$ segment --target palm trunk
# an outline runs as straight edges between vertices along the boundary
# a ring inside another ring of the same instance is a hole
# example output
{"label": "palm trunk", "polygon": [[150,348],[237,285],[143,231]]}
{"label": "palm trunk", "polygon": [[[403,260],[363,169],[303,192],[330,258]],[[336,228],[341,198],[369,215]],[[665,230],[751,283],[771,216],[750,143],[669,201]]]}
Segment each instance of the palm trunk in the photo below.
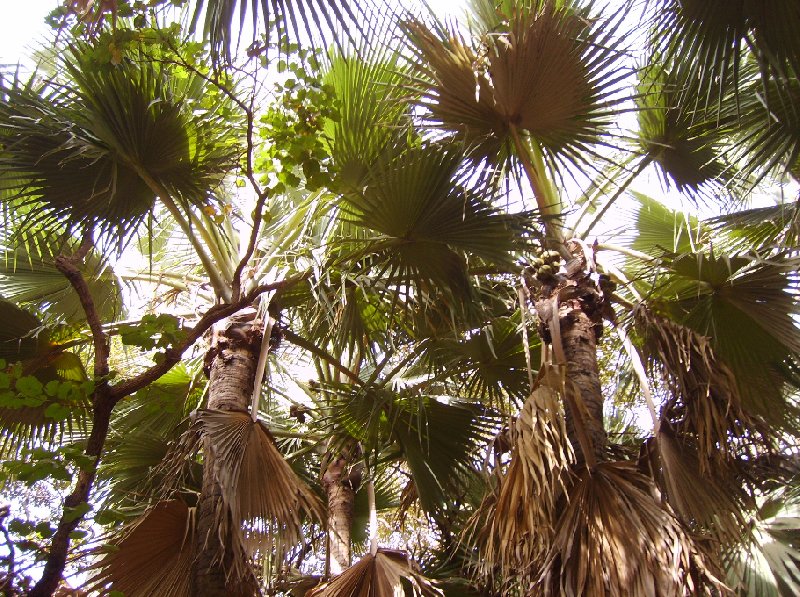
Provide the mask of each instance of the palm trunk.
{"label": "palm trunk", "polygon": [[540,289],[536,307],[540,322],[542,337],[553,343],[555,361],[566,366],[565,408],[567,433],[579,465],[589,464],[603,460],[607,441],[603,418],[603,399],[597,361],[597,340],[602,329],[603,303],[604,299],[593,280],[584,272],[584,263],[573,260],[566,269],[574,273],[565,276],[561,275],[551,284],[546,284]]}
{"label": "palm trunk", "polygon": [[[562,306],[559,312],[560,329],[566,366],[567,392],[573,394],[576,400],[570,400],[580,412],[581,421],[577,422],[571,407],[566,410],[566,431],[581,464],[592,457],[583,454],[583,448],[579,449],[581,431],[576,426],[582,423],[590,445],[585,448],[592,451],[594,460],[603,461],[607,440],[603,416],[603,400],[597,360],[597,332],[599,321],[583,299],[575,299]],[[598,295],[594,288],[589,288],[586,297],[594,297]],[[586,281],[593,287],[593,282],[587,277]]]}
{"label": "palm trunk", "polygon": [[[261,343],[261,334],[252,324],[253,312],[230,318],[225,329],[216,330],[207,359],[210,363],[208,373],[210,379],[208,408],[217,410],[246,411],[252,394],[258,354]],[[218,596],[222,597],[245,592],[242,587],[230,587],[226,579],[232,552],[230,536],[220,536],[220,532],[216,525],[217,513],[222,506],[221,488],[214,475],[214,447],[206,436],[203,441],[203,451],[204,457],[202,490],[197,509],[197,531],[195,535],[195,559],[192,566],[191,594],[204,597]]]}
{"label": "palm trunk", "polygon": [[328,506],[327,533],[330,573],[339,574],[351,565],[351,545],[350,536],[354,509],[355,495],[362,478],[362,469],[360,465],[350,467],[354,460],[354,451],[358,451],[358,445],[354,443],[345,446],[335,453],[329,452],[326,456],[327,463],[324,467],[322,480],[326,493]]}

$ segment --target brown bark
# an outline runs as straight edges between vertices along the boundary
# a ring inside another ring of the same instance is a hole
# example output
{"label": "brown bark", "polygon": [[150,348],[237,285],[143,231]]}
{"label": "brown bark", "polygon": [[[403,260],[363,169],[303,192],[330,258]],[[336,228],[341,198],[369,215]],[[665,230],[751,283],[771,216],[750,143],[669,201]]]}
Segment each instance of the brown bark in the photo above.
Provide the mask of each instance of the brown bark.
{"label": "brown bark", "polygon": [[580,256],[569,262],[566,268],[567,275],[560,274],[541,287],[533,290],[539,297],[536,304],[542,338],[553,345],[554,361],[566,366],[565,409],[567,434],[574,451],[578,465],[590,464],[603,460],[607,441],[603,418],[603,399],[597,361],[597,340],[602,331],[602,320],[608,311],[603,294],[585,270],[586,261]]}
{"label": "brown bark", "polygon": [[[339,574],[351,565],[351,551],[350,538],[356,492],[361,482],[362,474],[362,466],[358,460],[360,453],[357,443],[353,442],[346,445],[337,453],[329,453],[323,466],[322,482],[326,492],[328,508],[327,528],[328,532],[328,550],[331,574]],[[355,466],[351,466],[355,460]]]}
{"label": "brown bark", "polygon": [[[209,389],[208,408],[219,410],[246,411],[253,391],[255,370],[261,341],[260,331],[252,325],[252,312],[229,318],[226,328],[215,331],[208,359]],[[239,539],[229,536],[221,536],[216,524],[217,514],[222,508],[222,492],[214,474],[214,447],[208,438],[203,439],[204,466],[202,491],[197,510],[197,531],[195,537],[195,559],[192,567],[191,594],[205,597],[233,595],[242,592],[240,587],[230,586],[227,573],[232,555],[231,541]]]}
{"label": "brown bark", "polygon": [[[567,392],[571,392],[575,398],[574,403],[581,412],[582,421],[593,451],[595,460],[603,460],[607,440],[603,417],[603,401],[597,361],[596,325],[579,304],[567,306],[560,314],[561,335],[567,368]],[[568,436],[573,445],[579,464],[584,463],[586,458],[579,444],[579,433],[572,408],[566,408],[566,424]]]}

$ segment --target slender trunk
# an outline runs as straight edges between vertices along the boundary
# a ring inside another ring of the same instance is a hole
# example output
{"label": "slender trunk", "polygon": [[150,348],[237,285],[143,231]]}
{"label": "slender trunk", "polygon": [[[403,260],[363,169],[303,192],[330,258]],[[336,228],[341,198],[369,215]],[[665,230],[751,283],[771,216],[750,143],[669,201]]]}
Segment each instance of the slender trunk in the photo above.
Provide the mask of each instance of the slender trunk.
{"label": "slender trunk", "polygon": [[[597,336],[598,322],[587,311],[585,302],[579,299],[569,302],[560,309],[559,318],[564,355],[566,360],[567,392],[572,392],[576,399],[577,406],[582,412],[582,422],[591,444],[589,448],[593,451],[595,460],[603,460],[607,439],[603,417],[603,400],[597,360]],[[570,408],[566,408],[566,424],[568,436],[578,457],[578,462],[583,464],[585,456],[579,446],[579,432],[576,428],[575,417]]]}
{"label": "slender trunk", "polygon": [[597,461],[603,460],[607,441],[603,418],[603,399],[597,361],[597,340],[602,330],[602,320],[605,313],[604,297],[584,268],[585,262],[574,260],[567,266],[568,274],[558,276],[538,289],[539,299],[536,303],[542,337],[552,343],[555,362],[566,366],[565,395],[566,403],[565,408],[567,433],[579,465],[591,465]]}
{"label": "slender trunk", "polygon": [[[254,376],[261,339],[260,332],[251,324],[253,312],[229,318],[225,329],[215,329],[214,336],[207,360],[209,364],[209,408],[219,410],[246,411],[254,387]],[[204,462],[202,491],[197,510],[197,531],[195,535],[195,557],[191,573],[191,594],[204,597],[216,596],[223,597],[241,592],[241,588],[228,586],[227,577],[232,551],[231,544],[232,537],[220,536],[220,529],[216,528],[217,512],[223,507],[221,489],[214,475],[214,447],[206,436],[203,441]]]}
{"label": "slender trunk", "polygon": [[347,445],[340,451],[326,455],[327,464],[323,464],[322,482],[326,492],[328,507],[328,550],[331,574],[339,574],[349,567],[351,563],[350,535],[354,510],[355,494],[361,482],[362,468],[361,463],[351,466],[357,459],[358,446],[354,442]]}
{"label": "slender trunk", "polygon": [[64,500],[63,513],[52,539],[42,576],[29,593],[29,597],[46,597],[52,595],[57,589],[62,579],[70,544],[70,535],[83,520],[83,516],[75,516],[74,509],[80,505],[89,501],[100,457],[108,432],[113,403],[107,399],[107,385],[94,394],[96,403],[93,415],[92,430],[87,442],[85,454],[93,458],[91,465],[80,470],[74,489]]}

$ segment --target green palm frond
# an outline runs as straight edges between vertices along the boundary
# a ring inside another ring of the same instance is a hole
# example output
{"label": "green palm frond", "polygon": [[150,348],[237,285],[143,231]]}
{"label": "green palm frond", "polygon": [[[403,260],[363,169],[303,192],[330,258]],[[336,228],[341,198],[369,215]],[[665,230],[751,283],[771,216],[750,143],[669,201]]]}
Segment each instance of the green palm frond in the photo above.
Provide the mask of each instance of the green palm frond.
{"label": "green palm frond", "polygon": [[[530,389],[525,351],[520,330],[520,318],[518,312],[510,317],[497,317],[477,332],[472,333],[465,339],[433,339],[425,346],[435,369],[457,376],[463,371],[463,393],[471,399],[491,404],[504,404],[510,399],[522,403]],[[530,362],[537,365],[540,361],[538,338],[532,338]]]}
{"label": "green palm frond", "polygon": [[754,538],[752,542],[737,545],[723,555],[728,574],[728,584],[735,589],[737,595],[757,595],[767,597],[788,597],[800,593],[800,507],[789,491],[779,491],[769,495],[765,502],[754,514],[752,522]]}
{"label": "green palm frond", "polygon": [[714,351],[733,371],[745,405],[753,412],[779,424],[773,417],[784,416],[788,407],[782,394],[782,384],[779,372],[786,360],[800,353],[800,330],[794,318],[798,312],[797,260],[790,258],[777,258],[764,261],[747,256],[714,257],[699,252],[676,256],[669,264],[669,274],[653,296],[674,319],[711,338]]}
{"label": "green palm frond", "polygon": [[76,46],[64,56],[64,67],[71,80],[64,85],[52,82],[4,85],[0,111],[0,134],[5,142],[0,161],[7,198],[28,206],[31,219],[64,222],[68,228],[93,227],[119,235],[131,229],[152,209],[157,195],[171,194],[173,199],[184,204],[202,205],[236,161],[237,149],[229,143],[230,124],[223,125],[219,112],[202,108],[211,95],[199,76],[179,76],[167,66],[149,60],[141,53],[119,65],[95,63],[84,46]]}
{"label": "green palm frond", "polygon": [[455,275],[466,277],[466,263],[462,254],[496,265],[513,267],[513,252],[522,250],[530,244],[531,225],[524,215],[504,214],[485,200],[481,189],[474,189],[461,170],[461,152],[445,146],[427,143],[412,147],[396,158],[382,161],[370,168],[365,186],[361,193],[345,194],[343,208],[350,220],[391,240],[391,252],[397,253],[395,269],[401,276],[419,272],[431,279],[456,281]]}
{"label": "green palm frond", "polygon": [[[105,505],[129,507],[161,492],[163,479],[158,464],[167,456],[171,444],[177,441],[186,426],[183,422],[188,414],[200,405],[204,388],[197,381],[199,363],[184,363],[179,364],[155,382],[120,404],[114,413],[103,459],[98,471],[98,477],[103,484],[106,496]],[[202,474],[199,463],[189,461],[187,474],[182,480],[181,489],[199,490]]]}
{"label": "green palm frond", "polygon": [[[397,508],[401,503],[399,480],[390,470],[382,470],[380,468],[376,471],[375,488],[376,512],[387,513]],[[369,536],[369,520],[370,516],[368,494],[363,483],[355,497],[353,507],[353,515],[350,538],[354,547],[368,548]]]}
{"label": "green palm frond", "polygon": [[735,119],[735,114],[723,115],[718,109],[709,114],[704,108],[696,88],[682,84],[667,67],[652,63],[641,71],[635,99],[638,117],[637,144],[646,159],[655,163],[668,187],[674,184],[677,190],[691,196],[713,197],[720,194],[735,176],[731,165],[725,161],[723,149],[726,136],[731,133]]}
{"label": "green palm frond", "polygon": [[634,249],[650,255],[655,258],[660,257],[665,253],[688,253],[700,244],[705,230],[697,217],[684,212],[672,210],[651,196],[631,190],[628,195],[637,203],[634,211],[624,214],[629,232],[623,236],[624,242]]}
{"label": "green palm frond", "polygon": [[412,389],[397,394],[387,389],[375,389],[364,392],[342,387],[332,407],[330,422],[361,441],[368,450],[381,450],[393,445],[399,450],[411,473],[423,508],[429,512],[438,512],[446,503],[446,495],[463,481],[463,474],[468,472],[480,447],[487,444],[499,425],[496,415],[481,405],[455,401],[441,401],[432,395],[422,395]]}
{"label": "green palm frond", "polygon": [[732,253],[754,250],[760,253],[786,249],[791,250],[799,245],[800,237],[800,200],[789,203],[781,203],[775,206],[754,208],[714,217],[704,222],[713,232],[715,245],[719,250]]}
{"label": "green palm frond", "polygon": [[[59,250],[42,235],[27,235],[23,242],[13,243],[14,238],[0,238],[0,296],[20,304],[29,305],[53,319],[67,323],[79,323],[85,321],[86,315],[78,297],[65,277],[55,266],[55,259],[60,253],[69,254],[73,252],[72,246],[64,242]],[[96,253],[92,251],[79,266],[83,272],[99,316],[104,321],[113,321],[124,314],[123,288],[110,266]]]}
{"label": "green palm frond", "polygon": [[732,158],[743,164],[742,168],[743,174],[752,176],[759,180],[770,174],[780,177],[788,173],[796,180],[800,180],[800,81],[796,75],[783,84],[773,80],[767,82],[755,81],[743,90],[741,113],[737,142],[732,151]]}
{"label": "green palm frond", "polygon": [[200,0],[196,3],[192,20],[193,26],[202,18],[204,35],[209,39],[213,52],[223,57],[227,62],[231,62],[231,51],[235,50],[242,32],[248,25],[252,26],[253,46],[263,33],[269,38],[273,23],[279,38],[276,45],[282,48],[289,44],[289,34],[296,39],[306,38],[313,43],[319,40],[319,36],[330,37],[330,33],[349,30],[354,27],[356,31],[361,31],[363,22],[360,18],[361,4],[348,0],[333,3],[320,0],[228,0]]}
{"label": "green palm frond", "polygon": [[717,98],[719,82],[727,80],[730,73],[737,77],[748,60],[747,52],[752,52],[766,79],[775,77],[786,81],[800,71],[800,43],[794,33],[800,25],[800,8],[794,0],[776,0],[768,3],[737,0],[730,2],[723,0],[669,0],[652,2],[654,16],[651,25],[654,46],[671,61],[682,66],[681,80],[698,79],[704,100],[714,102]]}
{"label": "green palm frond", "polygon": [[328,123],[325,129],[330,138],[330,152],[337,178],[337,186],[347,192],[360,188],[370,166],[380,158],[396,155],[409,144],[409,109],[405,103],[408,93],[403,86],[406,76],[398,54],[389,52],[385,49],[361,47],[357,56],[337,56],[332,59],[324,78],[325,82],[333,87],[338,104],[338,118]]}
{"label": "green palm frond", "polygon": [[596,153],[591,148],[604,139],[615,114],[622,69],[618,63],[619,53],[611,42],[619,28],[623,11],[596,18],[575,9],[569,4],[547,0],[535,0],[522,6],[503,4],[496,13],[494,29],[480,32],[474,43],[441,24],[410,20],[405,24],[420,71],[412,84],[422,97],[421,103],[427,111],[426,121],[431,126],[453,133],[473,151],[476,161],[486,160],[493,164],[506,164],[513,153],[514,130],[524,131],[553,161],[564,160],[581,164]]}

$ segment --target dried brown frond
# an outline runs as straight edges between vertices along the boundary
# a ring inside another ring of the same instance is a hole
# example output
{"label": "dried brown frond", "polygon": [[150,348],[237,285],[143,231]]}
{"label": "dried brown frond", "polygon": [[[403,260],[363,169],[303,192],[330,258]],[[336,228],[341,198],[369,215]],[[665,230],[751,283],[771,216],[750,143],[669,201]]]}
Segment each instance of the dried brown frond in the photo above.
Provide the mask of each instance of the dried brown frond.
{"label": "dried brown frond", "polygon": [[[565,475],[572,460],[570,445],[567,439],[563,413],[561,409],[562,384],[557,368],[546,364],[541,369],[534,390],[526,401],[515,423],[512,433],[513,446],[510,464],[506,472],[502,475],[496,492],[484,500],[475,516],[471,520],[465,534],[470,542],[478,544],[481,556],[476,571],[485,578],[496,574],[505,582],[528,584],[538,575],[538,567],[552,544],[558,499],[565,489],[564,485]],[[481,524],[482,528],[476,532],[476,527]]]}
{"label": "dried brown frond", "polygon": [[407,588],[410,585],[414,595],[427,597],[440,596],[444,594],[421,574],[405,552],[379,548],[375,555],[367,554],[362,559],[329,582],[307,592],[305,597],[393,597],[408,595]]}
{"label": "dried brown frond", "polygon": [[645,340],[645,349],[654,367],[660,371],[672,396],[662,410],[662,421],[672,429],[678,437],[687,436],[695,443],[700,471],[705,474],[714,467],[726,465],[734,448],[731,443],[747,434],[749,443],[756,439],[768,449],[768,432],[760,422],[744,411],[734,376],[728,367],[715,356],[710,339],[689,328],[657,315],[641,304],[635,311],[636,322]]}
{"label": "dried brown frond", "polygon": [[632,462],[602,462],[592,469],[583,469],[563,502],[564,510],[557,523],[553,545],[546,559],[541,576],[528,594],[536,596],[602,596],[623,597],[633,595],[669,596],[725,594],[729,592],[694,539],[683,527],[667,506],[661,503],[653,481],[639,472]]}
{"label": "dried brown frond", "polygon": [[671,430],[662,428],[656,437],[648,440],[644,452],[650,469],[664,496],[677,515],[687,527],[711,539],[715,547],[737,543],[746,538],[748,531],[744,512],[755,505],[730,466],[719,466],[702,474],[696,449],[690,441],[678,439]]}
{"label": "dried brown frond", "polygon": [[274,439],[262,422],[253,420],[246,412],[206,410],[199,414],[197,420],[214,453],[206,456],[212,458],[214,475],[222,490],[222,510],[217,513],[219,526],[228,524],[227,510],[240,527],[250,555],[259,547],[272,546],[272,540],[279,532],[282,542],[291,545],[301,540],[303,521],[307,518],[322,520],[323,508],[317,496],[294,472],[277,448]]}
{"label": "dried brown frond", "polygon": [[195,509],[178,500],[160,501],[124,530],[113,551],[105,555],[95,566],[97,572],[85,585],[90,592],[120,591],[127,597],[150,597],[154,595],[165,597],[189,597],[190,570],[194,555]]}
{"label": "dried brown frond", "polygon": [[215,479],[221,487],[222,497],[215,514],[217,535],[225,550],[231,550],[231,559],[227,567],[234,581],[247,582],[251,575],[250,559],[277,550],[280,559],[288,549],[302,539],[302,526],[304,519],[323,520],[323,508],[319,499],[291,468],[277,448],[274,439],[262,422],[253,422],[248,413],[233,411],[203,410],[197,412],[191,425],[158,468],[155,478],[162,479],[162,495],[173,495],[201,446],[203,437],[207,439],[212,451],[204,457],[212,459]]}

